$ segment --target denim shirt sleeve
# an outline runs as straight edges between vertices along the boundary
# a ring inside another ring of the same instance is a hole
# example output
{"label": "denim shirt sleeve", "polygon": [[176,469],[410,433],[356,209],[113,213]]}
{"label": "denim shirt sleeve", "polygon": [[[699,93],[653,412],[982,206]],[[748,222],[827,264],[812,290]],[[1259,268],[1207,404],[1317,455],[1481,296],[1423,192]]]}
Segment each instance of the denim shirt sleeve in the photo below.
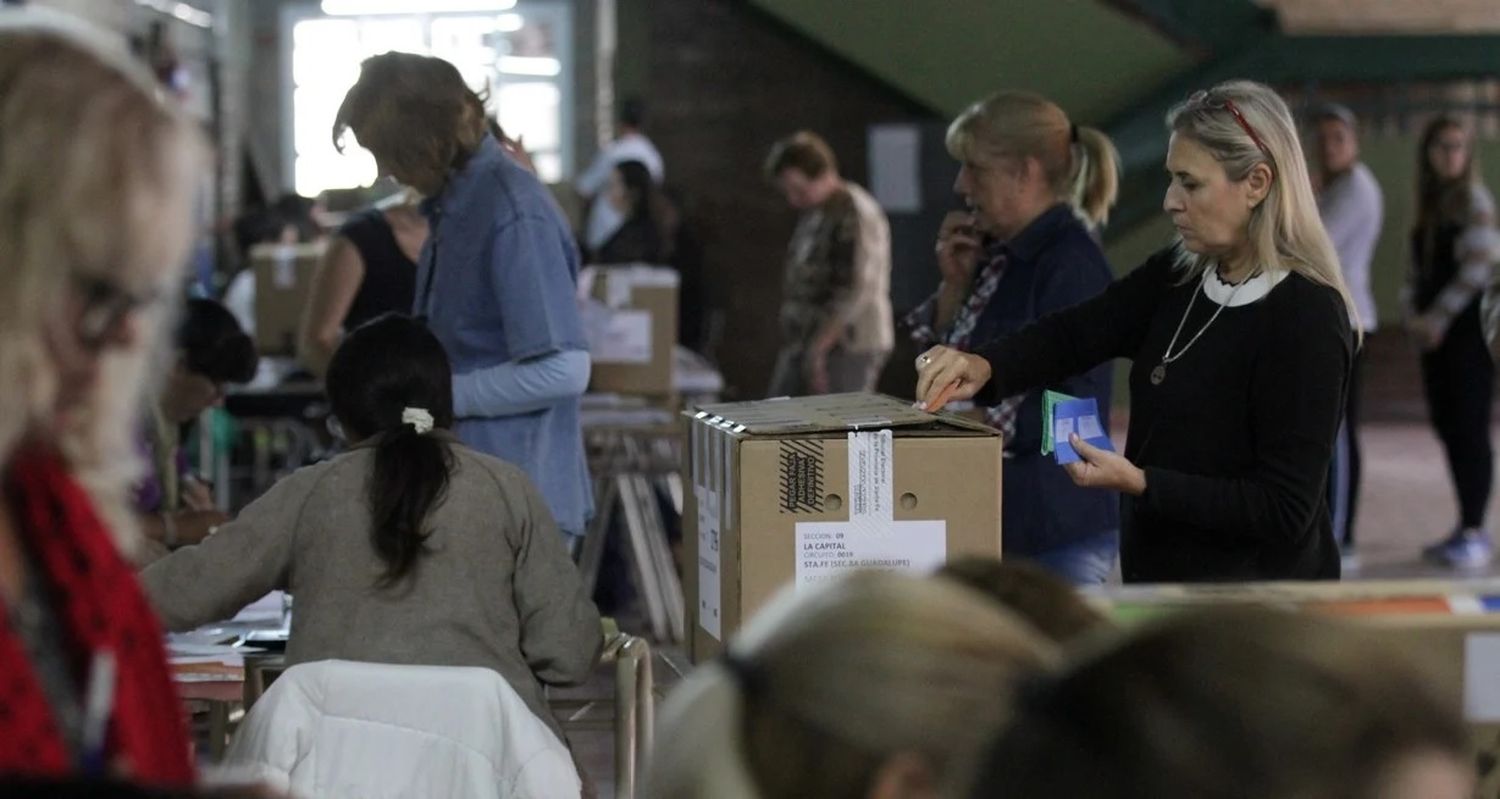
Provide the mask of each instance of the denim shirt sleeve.
{"label": "denim shirt sleeve", "polygon": [[501,224],[495,229],[492,266],[494,279],[493,283],[510,359],[524,361],[561,351],[587,349],[580,315],[575,297],[578,257],[575,245],[560,226],[543,215],[527,211]]}
{"label": "denim shirt sleeve", "polygon": [[583,395],[589,382],[591,361],[587,351],[572,350],[555,353],[525,362],[512,362],[453,376],[454,413],[458,418],[494,417],[529,413],[546,408],[561,399]]}

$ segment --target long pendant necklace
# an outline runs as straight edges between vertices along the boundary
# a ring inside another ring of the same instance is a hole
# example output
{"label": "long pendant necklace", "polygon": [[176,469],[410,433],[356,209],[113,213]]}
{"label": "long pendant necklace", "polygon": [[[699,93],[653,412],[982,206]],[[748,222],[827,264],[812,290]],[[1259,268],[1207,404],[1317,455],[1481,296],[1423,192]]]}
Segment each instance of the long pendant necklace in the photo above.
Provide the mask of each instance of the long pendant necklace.
{"label": "long pendant necklace", "polygon": [[1226,302],[1220,305],[1204,326],[1180,349],[1174,355],[1172,351],[1190,315],[1198,294],[1205,290],[1202,286],[1196,287],[1191,297],[1186,310],[1173,336],[1164,353],[1160,363],[1151,371],[1150,380],[1153,386],[1160,386],[1166,378],[1166,367],[1183,356],[1190,347],[1205,333],[1226,307],[1232,304],[1238,292],[1256,276],[1253,275],[1237,284]]}

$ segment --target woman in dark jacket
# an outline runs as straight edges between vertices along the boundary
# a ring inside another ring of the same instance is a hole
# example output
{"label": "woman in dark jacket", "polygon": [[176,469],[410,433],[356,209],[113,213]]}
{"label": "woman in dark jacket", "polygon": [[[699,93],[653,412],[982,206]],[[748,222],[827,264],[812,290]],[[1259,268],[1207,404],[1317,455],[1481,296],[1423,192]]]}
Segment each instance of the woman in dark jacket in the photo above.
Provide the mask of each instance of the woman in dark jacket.
{"label": "woman in dark jacket", "polygon": [[[1106,289],[1114,277],[1089,228],[1102,223],[1115,196],[1118,166],[1114,148],[1102,132],[1074,127],[1060,107],[1042,97],[1024,92],[1002,92],[973,105],[955,120],[948,133],[948,150],[962,164],[956,186],[973,213],[953,212],[945,220],[935,248],[943,281],[938,291],[906,319],[919,346],[941,344],[964,350],[1013,332],[1047,314],[1085,301]],[[1112,572],[1118,549],[1118,498],[1112,493],[1078,488],[1050,456],[1043,455],[1043,390],[1037,387],[973,409],[972,415],[1003,431],[1006,461],[1002,486],[1002,539],[1006,556],[1033,560],[1076,584],[1102,584]],[[1112,365],[1105,362],[1049,382],[1044,387],[1097,402],[1106,431],[1111,399]]]}

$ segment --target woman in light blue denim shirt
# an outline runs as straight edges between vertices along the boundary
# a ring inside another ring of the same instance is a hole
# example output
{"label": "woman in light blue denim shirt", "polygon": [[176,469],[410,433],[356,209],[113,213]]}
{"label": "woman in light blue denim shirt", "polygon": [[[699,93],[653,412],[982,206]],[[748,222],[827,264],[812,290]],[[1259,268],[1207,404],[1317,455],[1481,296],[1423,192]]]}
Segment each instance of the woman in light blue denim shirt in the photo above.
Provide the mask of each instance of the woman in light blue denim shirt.
{"label": "woman in light blue denim shirt", "polygon": [[393,52],[367,59],[337,114],[334,127],[335,146],[349,130],[374,155],[381,171],[422,193],[432,232],[420,256],[414,314],[425,318],[454,363],[455,434],[470,447],[518,465],[537,484],[564,533],[580,537],[593,510],[592,491],[584,457],[579,417],[580,397],[587,387],[590,365],[585,335],[575,300],[579,258],[570,229],[547,190],[536,177],[514,161],[486,128],[483,99],[466,85],[454,65],[437,58]]}

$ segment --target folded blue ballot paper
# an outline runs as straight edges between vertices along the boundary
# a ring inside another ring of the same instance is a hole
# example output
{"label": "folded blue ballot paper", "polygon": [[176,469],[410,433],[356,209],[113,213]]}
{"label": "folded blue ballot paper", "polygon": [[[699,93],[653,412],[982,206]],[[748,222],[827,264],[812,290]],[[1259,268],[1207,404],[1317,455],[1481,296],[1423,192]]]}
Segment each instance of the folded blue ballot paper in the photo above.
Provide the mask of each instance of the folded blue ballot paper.
{"label": "folded blue ballot paper", "polygon": [[1056,462],[1061,465],[1082,460],[1070,443],[1070,436],[1076,432],[1087,444],[1103,449],[1113,451],[1113,446],[1102,425],[1096,400],[1092,398],[1064,400],[1055,404],[1051,421]]}

